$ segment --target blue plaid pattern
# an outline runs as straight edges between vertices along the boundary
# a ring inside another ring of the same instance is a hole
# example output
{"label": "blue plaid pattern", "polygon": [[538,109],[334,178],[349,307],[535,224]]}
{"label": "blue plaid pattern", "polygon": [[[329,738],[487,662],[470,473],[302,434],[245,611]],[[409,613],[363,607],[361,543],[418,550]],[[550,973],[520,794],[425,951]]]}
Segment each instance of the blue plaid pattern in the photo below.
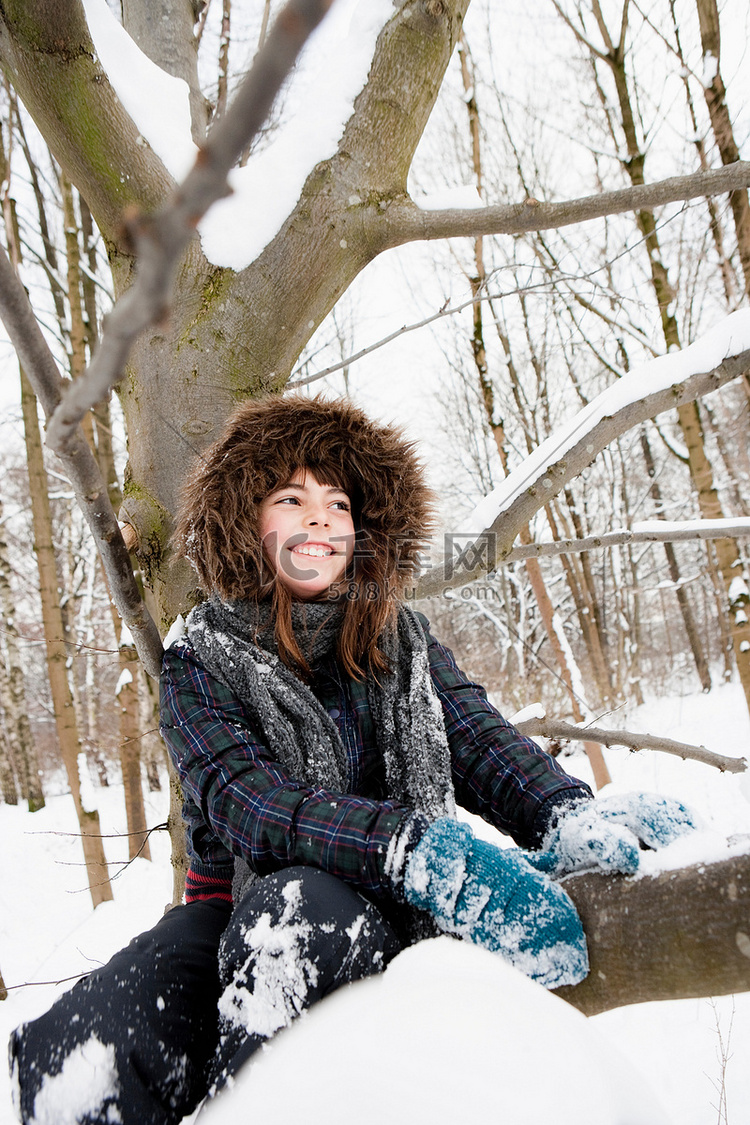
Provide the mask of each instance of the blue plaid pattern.
{"label": "blue plaid pattern", "polygon": [[[312,690],[337,724],[348,757],[347,793],[341,794],[306,787],[289,776],[257,738],[241,702],[198,663],[186,638],[165,652],[161,682],[161,731],[182,783],[190,865],[186,891],[187,900],[214,896],[230,898],[234,856],[242,856],[260,876],[298,863],[319,867],[378,899],[393,893],[385,868],[387,847],[413,810],[386,798],[385,767],[376,743],[364,685],[344,677],[333,660],[319,668]],[[566,774],[554,760],[507,722],[488,701],[484,690],[461,673],[450,651],[430,636],[424,617],[431,675],[444,712],[457,802],[511,836],[522,847],[538,846],[555,810],[569,801],[592,796],[588,786]],[[420,838],[410,825],[411,844]]]}

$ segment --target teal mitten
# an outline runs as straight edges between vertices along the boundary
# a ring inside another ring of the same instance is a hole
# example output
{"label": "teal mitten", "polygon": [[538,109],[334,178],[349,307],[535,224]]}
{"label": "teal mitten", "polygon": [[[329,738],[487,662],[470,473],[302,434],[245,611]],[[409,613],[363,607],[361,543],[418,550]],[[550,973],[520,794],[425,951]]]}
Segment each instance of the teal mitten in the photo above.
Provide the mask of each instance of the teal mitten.
{"label": "teal mitten", "polygon": [[580,801],[560,810],[553,825],[546,835],[539,852],[527,853],[528,860],[540,871],[554,875],[589,869],[597,869],[606,873],[633,874],[639,866],[641,845],[654,849],[668,844],[698,827],[693,814],[677,799],[654,794],[634,793]]}
{"label": "teal mitten", "polygon": [[468,825],[444,817],[431,825],[408,858],[403,877],[403,891],[408,902],[433,914],[441,929],[470,940],[504,956],[518,969],[548,988],[581,982],[589,972],[585,934],[573,903],[561,887],[533,868],[518,849],[501,849],[474,837]]}

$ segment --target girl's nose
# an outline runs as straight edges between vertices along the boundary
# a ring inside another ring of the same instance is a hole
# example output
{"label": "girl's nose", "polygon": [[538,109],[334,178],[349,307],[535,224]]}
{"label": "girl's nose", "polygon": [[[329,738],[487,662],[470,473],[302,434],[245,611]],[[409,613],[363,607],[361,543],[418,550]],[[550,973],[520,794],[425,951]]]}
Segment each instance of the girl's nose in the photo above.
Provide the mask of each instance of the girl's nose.
{"label": "girl's nose", "polygon": [[327,525],[327,514],[322,510],[320,511],[312,509],[306,516],[305,521],[309,526]]}

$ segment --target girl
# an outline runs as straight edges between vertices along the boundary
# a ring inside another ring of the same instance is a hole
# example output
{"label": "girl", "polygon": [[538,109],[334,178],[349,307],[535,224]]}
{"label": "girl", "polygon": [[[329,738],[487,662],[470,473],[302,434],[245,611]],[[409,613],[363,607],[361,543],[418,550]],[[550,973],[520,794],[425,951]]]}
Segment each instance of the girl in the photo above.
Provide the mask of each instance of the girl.
{"label": "girl", "polygon": [[[593,802],[591,792],[502,718],[403,599],[430,527],[430,497],[411,446],[393,428],[373,423],[349,403],[290,396],[243,404],[191,477],[176,531],[176,544],[193,563],[206,599],[191,612],[186,631],[165,652],[161,689],[162,732],[183,786],[189,855],[185,902],[56,1002],[48,1014],[14,1032],[11,1048],[21,1120],[39,1122],[54,1104],[51,1121],[175,1123],[224,1083],[269,1036],[338,985],[381,971],[407,944],[443,931],[485,945],[548,987],[578,982],[588,971],[585,939],[572,901],[550,876],[585,867],[632,872],[638,864],[639,839],[655,847],[691,827],[686,809],[658,797]],[[529,854],[480,842],[455,816],[456,802],[512,837]]]}

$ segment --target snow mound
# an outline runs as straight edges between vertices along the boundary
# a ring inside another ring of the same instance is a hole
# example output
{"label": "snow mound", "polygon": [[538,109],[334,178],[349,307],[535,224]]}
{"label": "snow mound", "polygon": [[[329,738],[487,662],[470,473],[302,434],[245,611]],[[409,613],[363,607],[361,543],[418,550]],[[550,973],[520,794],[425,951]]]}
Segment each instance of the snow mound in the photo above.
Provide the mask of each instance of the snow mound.
{"label": "snow mound", "polygon": [[593,1022],[486,950],[445,936],[409,948],[393,961],[385,974],[345,987],[318,1004],[256,1054],[233,1087],[199,1113],[199,1125],[236,1125],[237,1120],[272,1121],[277,1125],[342,1125],[408,1121],[411,1125],[468,1122],[526,1125],[665,1125],[672,1122],[645,1081]]}

